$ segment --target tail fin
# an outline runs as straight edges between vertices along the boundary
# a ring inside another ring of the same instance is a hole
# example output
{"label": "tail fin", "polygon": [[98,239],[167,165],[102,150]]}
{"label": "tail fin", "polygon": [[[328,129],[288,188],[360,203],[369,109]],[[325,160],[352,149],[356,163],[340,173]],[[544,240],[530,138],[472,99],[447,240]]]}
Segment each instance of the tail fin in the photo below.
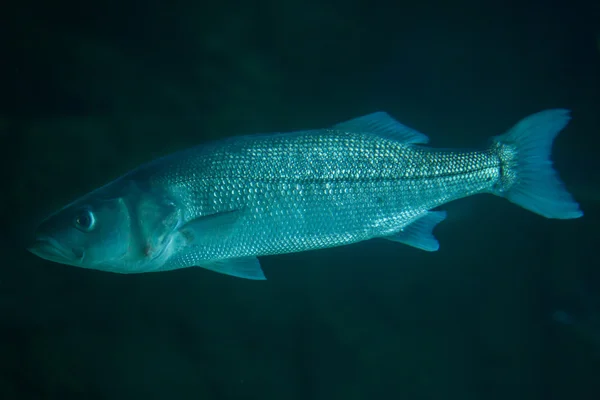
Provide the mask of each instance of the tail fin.
{"label": "tail fin", "polygon": [[564,187],[552,165],[550,157],[553,140],[562,129],[566,126],[570,119],[569,110],[561,109],[551,109],[531,115],[518,122],[506,133],[494,138],[494,150],[499,155],[501,163],[501,174],[499,184],[494,193],[507,198],[510,201],[524,208],[548,218],[569,219],[583,216],[578,204]]}

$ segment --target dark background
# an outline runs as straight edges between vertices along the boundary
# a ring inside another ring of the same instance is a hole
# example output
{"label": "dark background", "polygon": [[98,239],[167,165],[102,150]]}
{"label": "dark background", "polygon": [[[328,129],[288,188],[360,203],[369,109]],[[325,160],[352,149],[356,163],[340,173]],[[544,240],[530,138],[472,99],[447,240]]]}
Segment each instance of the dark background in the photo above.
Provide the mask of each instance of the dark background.
{"label": "dark background", "polygon": [[[259,1],[66,1],[7,0],[0,5],[0,240],[0,399],[464,399],[600,399],[600,270],[597,252],[600,193],[598,142],[600,126],[600,3],[589,1],[519,1],[429,0],[408,2],[311,0]],[[334,249],[262,258],[267,282],[243,281],[197,268],[158,274],[127,276],[84,270],[42,261],[22,249],[35,222],[50,211],[138,165],[166,153],[217,138],[240,134],[322,127],[381,109],[430,136],[432,145],[443,147],[477,147],[530,113],[555,106],[573,109],[573,121],[556,141],[553,155],[558,171],[585,211],[582,220],[547,220],[493,196],[478,196],[446,205],[450,218],[436,229],[441,250],[430,254],[391,242],[377,240]]]}

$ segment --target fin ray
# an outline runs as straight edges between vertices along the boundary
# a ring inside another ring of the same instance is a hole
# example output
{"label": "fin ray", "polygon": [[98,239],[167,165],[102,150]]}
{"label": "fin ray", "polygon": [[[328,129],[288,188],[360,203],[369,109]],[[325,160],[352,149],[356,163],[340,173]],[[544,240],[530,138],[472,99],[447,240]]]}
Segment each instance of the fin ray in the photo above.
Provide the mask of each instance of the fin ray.
{"label": "fin ray", "polygon": [[221,212],[200,217],[188,222],[179,229],[180,233],[186,238],[187,242],[191,245],[201,242],[204,237],[215,235],[222,235],[232,229],[243,213],[243,210],[233,210],[229,211]]}
{"label": "fin ray", "polygon": [[266,280],[259,261],[257,257],[244,257],[204,262],[199,255],[198,247],[194,246],[188,246],[175,254],[155,272],[159,272],[192,267],[200,267],[215,272],[240,278],[252,280]]}
{"label": "fin ray", "polygon": [[429,139],[426,135],[404,125],[399,122],[385,112],[376,112],[333,125],[335,129],[346,130],[351,132],[372,133],[386,138],[396,140],[408,144],[424,144],[428,143]]}
{"label": "fin ray", "polygon": [[408,225],[401,231],[393,235],[385,237],[385,239],[405,244],[426,251],[437,251],[439,248],[439,243],[433,234],[433,229],[446,218],[447,214],[445,211],[430,211]]}
{"label": "fin ray", "polygon": [[222,260],[206,263],[198,266],[218,273],[251,280],[267,280],[260,265],[258,258],[254,257],[244,257],[242,258],[238,258]]}
{"label": "fin ray", "polygon": [[568,123],[570,119],[569,110],[563,109],[552,109],[539,112],[523,119],[516,124],[506,133],[494,138],[496,149],[501,161],[503,170],[498,189],[493,192],[526,209],[548,218],[569,219],[583,216],[578,204],[567,190],[554,169],[550,158],[553,141],[558,134]]}

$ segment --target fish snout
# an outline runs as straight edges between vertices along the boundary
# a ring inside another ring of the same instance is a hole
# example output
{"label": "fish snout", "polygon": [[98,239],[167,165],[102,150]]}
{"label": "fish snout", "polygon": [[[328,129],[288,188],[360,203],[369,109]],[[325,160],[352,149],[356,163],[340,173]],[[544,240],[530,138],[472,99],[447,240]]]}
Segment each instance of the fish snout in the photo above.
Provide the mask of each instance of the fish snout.
{"label": "fish snout", "polygon": [[55,239],[51,237],[43,235],[37,235],[31,244],[27,248],[28,251],[37,256],[44,259],[61,263],[67,262],[80,261],[83,257],[83,251],[76,251],[76,249],[68,249],[63,246]]}

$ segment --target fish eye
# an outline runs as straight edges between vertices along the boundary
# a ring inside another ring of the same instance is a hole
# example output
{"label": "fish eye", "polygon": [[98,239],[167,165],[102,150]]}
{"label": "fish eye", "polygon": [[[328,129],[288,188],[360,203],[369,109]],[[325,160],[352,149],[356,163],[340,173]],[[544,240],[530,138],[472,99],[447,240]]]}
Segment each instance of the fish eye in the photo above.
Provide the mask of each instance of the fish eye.
{"label": "fish eye", "polygon": [[76,228],[80,230],[85,232],[89,232],[94,229],[96,222],[95,216],[91,210],[87,209],[81,211],[76,217],[74,221]]}

